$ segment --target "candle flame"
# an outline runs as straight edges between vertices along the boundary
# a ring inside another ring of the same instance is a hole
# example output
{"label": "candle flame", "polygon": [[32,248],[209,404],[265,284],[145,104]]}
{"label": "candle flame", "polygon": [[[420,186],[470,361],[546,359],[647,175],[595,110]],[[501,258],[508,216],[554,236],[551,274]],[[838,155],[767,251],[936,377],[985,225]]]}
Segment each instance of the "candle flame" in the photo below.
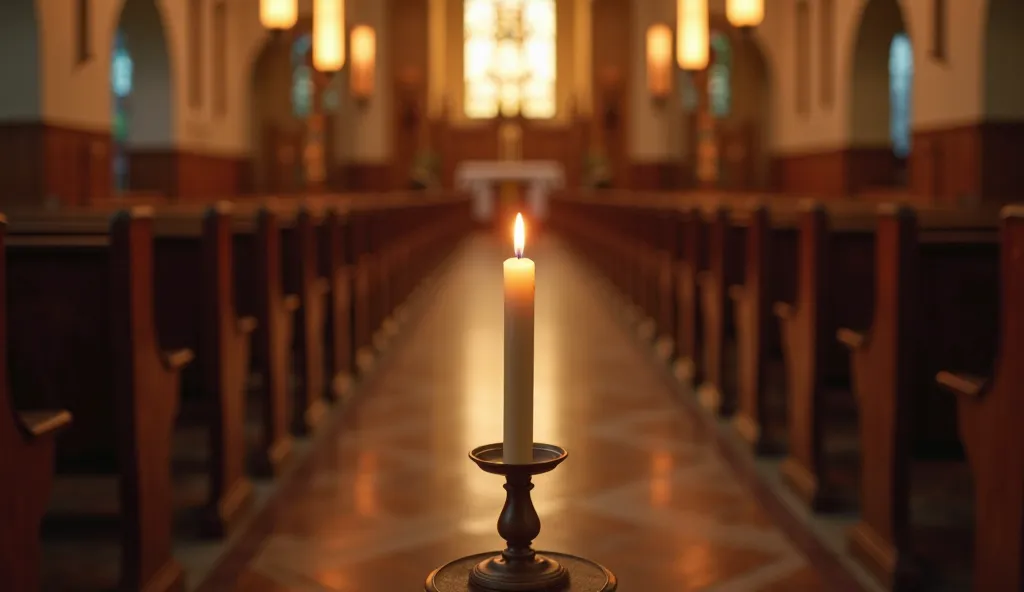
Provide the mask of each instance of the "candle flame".
{"label": "candle flame", "polygon": [[517,258],[522,258],[525,244],[525,229],[523,219],[521,213],[517,213],[517,214],[514,226],[514,250]]}

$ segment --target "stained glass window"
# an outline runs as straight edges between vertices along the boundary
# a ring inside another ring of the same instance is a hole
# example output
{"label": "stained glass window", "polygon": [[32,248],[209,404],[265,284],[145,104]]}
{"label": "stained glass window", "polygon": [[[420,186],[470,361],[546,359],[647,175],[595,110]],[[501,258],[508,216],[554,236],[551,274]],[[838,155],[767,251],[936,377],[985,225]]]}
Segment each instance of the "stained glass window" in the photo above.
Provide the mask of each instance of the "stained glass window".
{"label": "stained glass window", "polygon": [[686,113],[691,113],[696,111],[699,105],[699,95],[691,72],[687,70],[678,69],[679,75],[681,93],[680,94],[683,108]]}
{"label": "stained glass window", "polygon": [[312,111],[313,86],[312,69],[309,63],[309,54],[312,44],[312,38],[310,34],[304,34],[297,38],[292,44],[292,63],[293,71],[291,96],[293,112],[296,118],[305,119]]}
{"label": "stained glass window", "polygon": [[910,125],[913,76],[913,55],[910,41],[906,33],[900,33],[894,36],[890,46],[889,66],[890,86],[890,136],[893,146],[893,151],[895,155],[902,158],[909,154],[911,147]]}
{"label": "stained glass window", "polygon": [[731,104],[731,66],[732,62],[731,47],[728,36],[716,31],[712,33],[710,41],[713,57],[708,76],[708,91],[711,114],[717,118],[725,118],[729,116]]}
{"label": "stained glass window", "polygon": [[556,113],[556,8],[554,0],[464,0],[464,110],[467,117],[480,119],[496,117],[500,112],[518,112],[528,118],[551,118]]}
{"label": "stained glass window", "polygon": [[126,38],[120,30],[115,33],[114,47],[111,58],[111,87],[113,98],[112,129],[112,180],[114,191],[119,194],[129,189],[129,175],[127,151],[127,145],[130,129],[130,121],[128,106],[133,87],[133,61],[128,50]]}

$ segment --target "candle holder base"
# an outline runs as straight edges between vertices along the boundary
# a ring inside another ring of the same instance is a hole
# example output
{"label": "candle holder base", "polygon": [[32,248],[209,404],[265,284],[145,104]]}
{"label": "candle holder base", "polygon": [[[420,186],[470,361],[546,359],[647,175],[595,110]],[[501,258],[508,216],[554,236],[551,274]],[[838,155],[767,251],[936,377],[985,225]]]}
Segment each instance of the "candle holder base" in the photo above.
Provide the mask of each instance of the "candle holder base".
{"label": "candle holder base", "polygon": [[465,557],[436,570],[427,578],[425,591],[432,592],[613,592],[617,586],[615,578],[607,569],[586,560],[558,553],[536,553],[531,546],[540,531],[540,521],[529,494],[533,488],[531,476],[550,472],[568,457],[568,453],[558,446],[534,443],[531,463],[507,464],[503,462],[503,444],[491,444],[475,448],[468,456],[485,472],[505,476],[506,500],[498,520],[498,532],[508,545],[502,552]]}
{"label": "candle holder base", "polygon": [[532,560],[524,561],[507,560],[500,554],[484,560],[474,566],[469,578],[473,585],[483,590],[498,592],[513,592],[528,591],[537,592],[562,589],[568,580],[568,572],[558,562],[543,555],[535,554]]}
{"label": "candle holder base", "polygon": [[[540,554],[558,563],[566,571],[566,581],[544,591],[547,592],[617,592],[617,580],[613,573],[602,566],[587,559],[565,554],[541,550]],[[495,557],[500,552],[491,552],[464,557],[451,562],[433,571],[426,579],[424,590],[428,592],[485,592],[488,588],[481,588],[470,579],[475,567]],[[527,587],[514,589],[518,592],[524,590],[536,590],[536,588]]]}

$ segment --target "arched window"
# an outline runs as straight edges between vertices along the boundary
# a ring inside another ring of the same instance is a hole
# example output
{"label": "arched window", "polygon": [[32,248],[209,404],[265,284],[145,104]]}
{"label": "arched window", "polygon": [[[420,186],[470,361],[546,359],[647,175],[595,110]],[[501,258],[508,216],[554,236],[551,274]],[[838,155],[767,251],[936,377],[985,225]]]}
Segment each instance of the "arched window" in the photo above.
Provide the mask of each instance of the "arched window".
{"label": "arched window", "polygon": [[893,37],[890,47],[889,64],[890,92],[890,136],[893,146],[894,153],[897,157],[904,158],[909,154],[911,147],[911,139],[910,128],[913,79],[913,55],[910,41],[906,33],[899,33]]}
{"label": "arched window", "polygon": [[556,4],[554,0],[464,0],[464,113],[471,118],[492,118],[500,113],[519,113],[528,118],[552,118],[556,111]]}
{"label": "arched window", "polygon": [[293,42],[291,55],[292,71],[292,90],[291,94],[293,115],[299,119],[305,119],[312,111],[312,104],[314,87],[312,68],[309,61],[309,56],[312,45],[312,35],[307,33],[300,36]]}
{"label": "arched window", "polygon": [[681,90],[680,96],[684,112],[688,113],[692,113],[696,111],[699,105],[699,98],[697,88],[691,72],[679,69],[679,87]]}
{"label": "arched window", "polygon": [[112,114],[112,141],[113,145],[112,166],[113,186],[116,193],[121,193],[128,189],[129,174],[127,148],[130,121],[129,114],[129,98],[133,89],[133,61],[129,52],[124,34],[119,30],[115,35],[114,48],[111,58],[111,88],[113,97]]}
{"label": "arched window", "polygon": [[711,34],[710,44],[712,51],[712,61],[708,73],[708,96],[711,114],[716,118],[726,118],[730,115],[731,99],[731,77],[732,49],[728,37],[723,33],[716,31]]}

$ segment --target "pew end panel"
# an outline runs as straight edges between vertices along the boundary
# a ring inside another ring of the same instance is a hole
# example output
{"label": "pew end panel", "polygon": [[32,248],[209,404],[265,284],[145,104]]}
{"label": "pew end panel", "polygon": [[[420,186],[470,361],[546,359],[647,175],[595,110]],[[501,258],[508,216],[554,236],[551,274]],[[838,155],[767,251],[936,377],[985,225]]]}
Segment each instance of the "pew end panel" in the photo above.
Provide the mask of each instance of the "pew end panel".
{"label": "pew end panel", "polygon": [[317,240],[318,228],[324,223],[324,218],[315,214],[309,208],[301,207],[298,211],[293,223],[282,227],[281,235],[283,286],[285,294],[294,295],[300,300],[294,325],[292,349],[294,372],[297,379],[293,392],[293,404],[291,428],[295,435],[305,435],[312,432],[326,413],[326,402],[324,346],[325,307],[328,283],[321,275]]}
{"label": "pew end panel", "polygon": [[293,323],[301,302],[297,295],[284,293],[281,238],[279,215],[274,208],[263,208],[241,212],[234,220],[232,246],[235,255],[234,290],[238,314],[256,319],[251,348],[251,370],[258,379],[256,388],[248,391],[259,416],[258,441],[250,457],[252,469],[261,476],[275,476],[284,470],[293,449],[290,430],[291,404],[288,382],[292,367]]}
{"label": "pew end panel", "polygon": [[[927,572],[920,569],[918,527],[927,506],[910,502],[925,493],[941,498],[959,473],[948,461],[963,458],[955,423],[955,409],[949,399],[937,395],[934,375],[953,358],[960,358],[967,370],[982,371],[995,353],[985,343],[993,340],[996,331],[995,304],[997,277],[995,227],[986,228],[984,219],[974,227],[971,220],[931,218],[904,207],[887,207],[880,210],[876,238],[876,279],[873,321],[866,333],[842,328],[836,336],[851,352],[851,374],[861,419],[861,519],[850,535],[851,550],[883,584],[901,586],[918,584]],[[946,484],[933,493],[921,488],[928,479]]]}
{"label": "pew end panel", "polygon": [[8,307],[11,314],[10,335],[12,369],[11,384],[17,397],[38,397],[43,401],[64,401],[77,419],[58,448],[58,467],[75,472],[118,474],[122,587],[170,591],[182,585],[182,570],[171,554],[171,438],[178,406],[180,368],[192,354],[178,351],[167,356],[158,341],[154,309],[152,214],[146,210],[117,212],[109,222],[103,217],[54,217],[13,226],[6,249],[10,282]]}
{"label": "pew end panel", "polygon": [[797,238],[791,215],[781,207],[770,210],[765,205],[755,204],[750,210],[735,210],[732,217],[745,219],[747,229],[742,252],[744,261],[741,282],[730,286],[735,331],[737,408],[733,426],[757,454],[780,454],[787,448],[787,390],[782,343],[778,324],[771,318],[773,302],[793,302],[796,289],[795,271]]}
{"label": "pew end panel", "polygon": [[845,324],[863,328],[869,323],[873,304],[874,268],[874,218],[864,222],[861,212],[805,201],[792,215],[798,228],[794,243],[795,277],[789,297],[777,292],[774,307],[786,378],[787,400],[787,455],[781,467],[782,480],[815,512],[828,512],[855,509],[857,502],[857,481],[859,477],[859,459],[851,443],[857,440],[859,418],[850,383],[850,354],[835,336]]}
{"label": "pew end panel", "polygon": [[[1003,210],[1000,232],[1000,321],[992,373],[983,375],[944,370],[935,374],[936,383],[956,397],[959,427],[972,473],[974,491],[973,590],[1024,589],[1024,431],[1021,427],[1024,420],[1024,273],[1024,207],[1010,206]],[[953,360],[949,366],[960,368],[971,365],[970,361]]]}
{"label": "pew end panel", "polygon": [[[4,526],[5,543],[0,545],[0,581],[13,590],[35,590],[41,587],[40,567],[41,559],[40,525],[47,508],[54,476],[54,459],[57,435],[71,424],[72,416],[67,410],[16,410],[8,388],[7,367],[6,305],[7,279],[5,259],[0,259],[0,321],[0,425],[0,477],[6,485],[0,488],[0,521]],[[6,244],[6,220],[0,218],[0,245]]]}

